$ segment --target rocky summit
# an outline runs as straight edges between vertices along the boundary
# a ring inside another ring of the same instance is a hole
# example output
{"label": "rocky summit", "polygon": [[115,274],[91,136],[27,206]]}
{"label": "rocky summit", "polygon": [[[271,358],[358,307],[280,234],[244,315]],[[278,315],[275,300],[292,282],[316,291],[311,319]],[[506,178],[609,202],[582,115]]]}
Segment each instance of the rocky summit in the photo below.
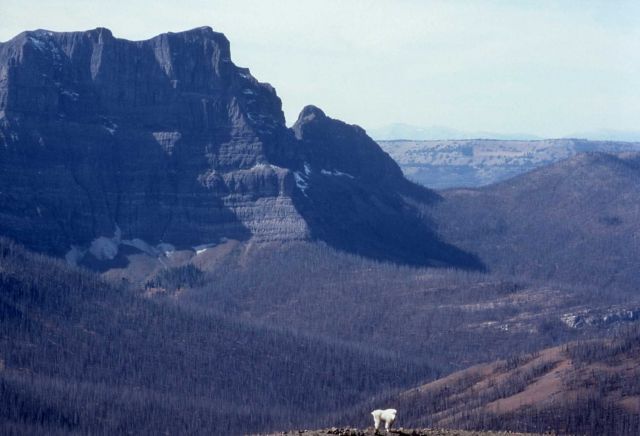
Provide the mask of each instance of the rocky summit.
{"label": "rocky summit", "polygon": [[330,118],[314,106],[304,108],[292,129],[287,128],[279,99],[273,87],[256,80],[247,69],[236,66],[231,59],[229,42],[224,35],[204,26],[185,32],[163,34],[142,42],[115,38],[107,28],[65,33],[38,30],[25,32],[0,45],[0,232],[40,252],[65,256],[70,263],[120,262],[124,253],[138,250],[157,257],[175,250],[216,244],[225,239],[263,241],[322,240],[341,249],[376,258],[430,265],[458,265],[481,268],[477,259],[440,240],[418,215],[416,204],[427,205],[439,201],[439,195],[405,180],[398,165],[360,128]]}

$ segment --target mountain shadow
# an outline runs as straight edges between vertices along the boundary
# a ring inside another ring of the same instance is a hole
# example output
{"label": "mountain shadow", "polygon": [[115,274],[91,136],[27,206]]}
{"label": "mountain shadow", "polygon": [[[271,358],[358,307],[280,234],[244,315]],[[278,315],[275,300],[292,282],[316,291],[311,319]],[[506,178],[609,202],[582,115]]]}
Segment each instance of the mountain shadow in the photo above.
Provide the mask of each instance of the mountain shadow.
{"label": "mountain shadow", "polygon": [[309,106],[304,108],[292,129],[301,145],[304,162],[301,169],[294,173],[298,188],[294,200],[297,209],[310,227],[312,237],[322,240],[335,248],[378,260],[420,266],[454,266],[462,268],[482,270],[484,266],[476,257],[442,241],[420,214],[418,207],[430,207],[442,200],[438,194],[405,179],[399,167],[362,129],[328,117],[317,107]]}

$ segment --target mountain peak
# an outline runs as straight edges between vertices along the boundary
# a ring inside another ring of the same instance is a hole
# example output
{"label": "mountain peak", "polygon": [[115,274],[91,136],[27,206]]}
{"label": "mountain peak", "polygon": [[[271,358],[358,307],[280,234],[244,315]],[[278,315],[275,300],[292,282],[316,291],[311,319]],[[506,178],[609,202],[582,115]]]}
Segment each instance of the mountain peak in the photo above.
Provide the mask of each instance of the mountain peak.
{"label": "mountain peak", "polygon": [[98,34],[98,35],[112,39],[114,38],[111,30],[107,28],[103,27],[98,27],[94,29],[89,31],[91,33]]}
{"label": "mountain peak", "polygon": [[174,32],[169,32],[161,33],[149,39],[152,40],[160,38],[173,37],[186,37],[190,39],[204,39],[202,40],[211,39],[229,42],[226,37],[223,33],[214,31],[212,27],[208,26],[201,26],[190,29],[182,31]]}
{"label": "mountain peak", "polygon": [[207,34],[211,34],[215,33],[212,27],[208,26],[204,25],[206,26],[201,26],[187,30],[182,32],[177,32],[180,33],[196,33]]}
{"label": "mountain peak", "polygon": [[312,105],[308,105],[303,108],[298,117],[297,123],[306,122],[310,121],[323,119],[327,118],[326,114],[322,110],[316,106]]}
{"label": "mountain peak", "polygon": [[[4,115],[0,133],[0,186],[12,186],[18,193],[30,189],[38,194],[18,200],[11,194],[0,193],[0,230],[33,249],[65,256],[73,262],[111,261],[109,268],[126,261],[121,246],[132,247],[157,256],[168,243],[181,250],[218,243],[222,238],[260,242],[319,239],[344,250],[382,259],[425,264],[473,264],[466,257],[439,241],[407,198],[432,198],[435,194],[406,182],[398,165],[360,128],[329,117],[315,105],[305,106],[292,130],[286,127],[280,100],[271,86],[258,82],[247,69],[232,64],[227,37],[207,26],[176,33],[165,33],[141,42],[115,38],[107,28],[65,33],[42,30],[24,34],[22,42],[0,47],[0,111]],[[362,216],[367,216],[367,226],[362,226]]]}

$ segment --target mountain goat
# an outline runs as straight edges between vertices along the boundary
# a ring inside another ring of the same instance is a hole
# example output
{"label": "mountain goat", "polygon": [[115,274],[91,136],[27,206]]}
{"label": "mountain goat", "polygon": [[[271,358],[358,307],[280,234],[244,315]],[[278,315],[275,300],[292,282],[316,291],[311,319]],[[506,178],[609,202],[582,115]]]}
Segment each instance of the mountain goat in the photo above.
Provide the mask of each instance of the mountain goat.
{"label": "mountain goat", "polygon": [[388,433],[390,431],[390,427],[392,426],[396,418],[397,410],[395,409],[388,409],[384,410],[378,409],[371,412],[373,416],[374,422],[374,426],[377,433],[380,425],[381,420],[385,422],[385,429]]}

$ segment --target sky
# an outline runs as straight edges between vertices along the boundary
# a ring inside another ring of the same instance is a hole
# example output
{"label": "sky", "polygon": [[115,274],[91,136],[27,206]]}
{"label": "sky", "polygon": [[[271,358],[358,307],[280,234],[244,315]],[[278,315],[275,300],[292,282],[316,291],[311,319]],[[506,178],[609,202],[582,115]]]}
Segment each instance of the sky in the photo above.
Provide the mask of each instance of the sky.
{"label": "sky", "polygon": [[135,40],[146,39],[168,31],[180,31],[207,25],[226,35],[231,42],[232,58],[237,65],[248,67],[258,80],[271,83],[281,98],[288,125],[294,122],[301,108],[310,103],[321,107],[329,116],[371,129],[397,122],[420,126],[443,126],[464,131],[519,132],[545,137],[558,137],[599,130],[640,131],[640,0],[623,0],[451,0],[445,1],[413,0],[169,0],[142,1],[104,0],[0,0],[0,41],[6,41],[22,31],[42,28],[58,32],[107,27],[118,37]]}

